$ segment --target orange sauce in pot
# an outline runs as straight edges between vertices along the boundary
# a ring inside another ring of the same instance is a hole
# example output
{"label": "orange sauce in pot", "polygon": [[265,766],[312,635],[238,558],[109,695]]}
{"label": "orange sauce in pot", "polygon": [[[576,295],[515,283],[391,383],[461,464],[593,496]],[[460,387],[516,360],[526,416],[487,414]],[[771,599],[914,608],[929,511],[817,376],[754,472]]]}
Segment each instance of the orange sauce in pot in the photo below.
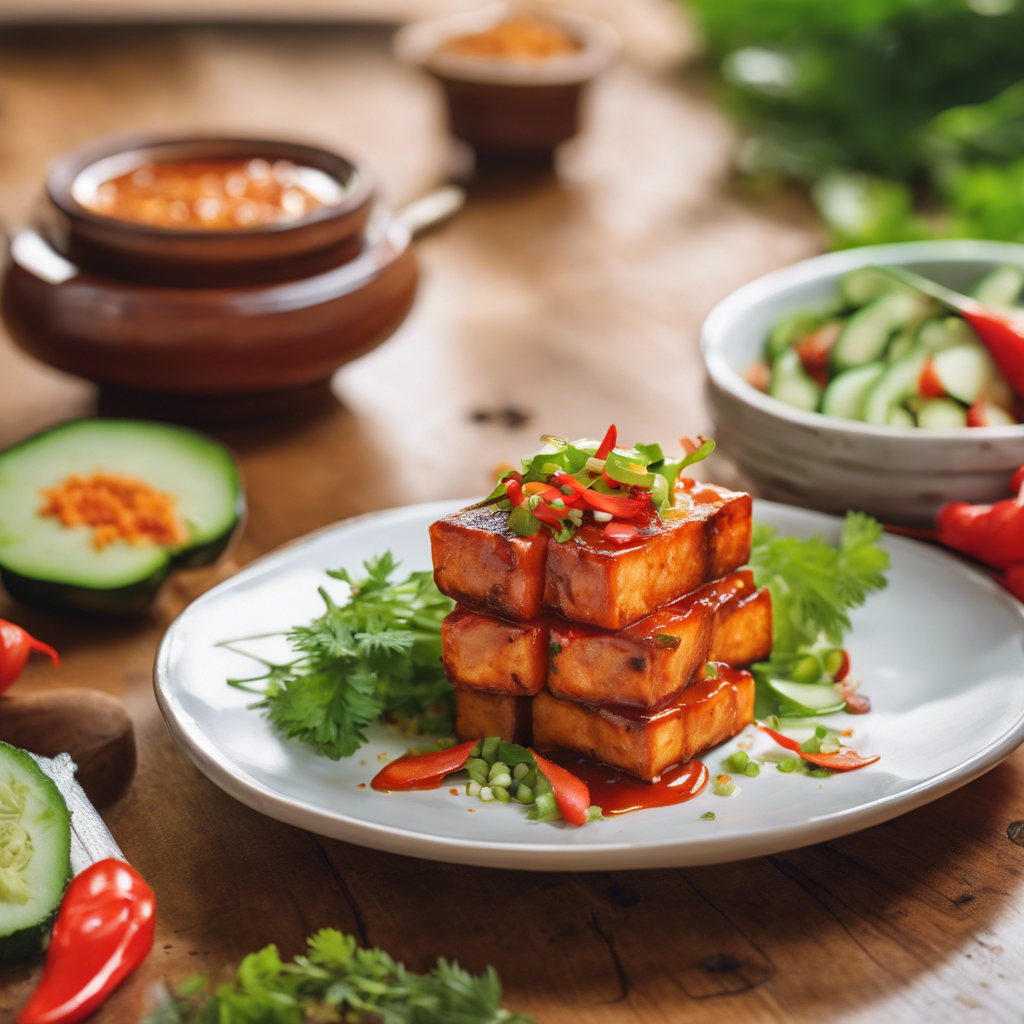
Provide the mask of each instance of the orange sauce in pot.
{"label": "orange sauce in pot", "polygon": [[464,57],[517,60],[539,60],[576,54],[581,48],[581,44],[575,37],[558,25],[537,18],[521,16],[505,19],[485,31],[454,37],[446,41],[441,48],[443,52]]}
{"label": "orange sauce in pot", "polygon": [[242,230],[300,220],[327,206],[338,204],[346,191],[343,185],[322,171],[280,160],[272,162],[258,158],[250,159],[200,160],[160,163],[146,163],[90,186],[87,173],[75,184],[76,199],[89,210],[111,218],[154,227],[206,231]]}

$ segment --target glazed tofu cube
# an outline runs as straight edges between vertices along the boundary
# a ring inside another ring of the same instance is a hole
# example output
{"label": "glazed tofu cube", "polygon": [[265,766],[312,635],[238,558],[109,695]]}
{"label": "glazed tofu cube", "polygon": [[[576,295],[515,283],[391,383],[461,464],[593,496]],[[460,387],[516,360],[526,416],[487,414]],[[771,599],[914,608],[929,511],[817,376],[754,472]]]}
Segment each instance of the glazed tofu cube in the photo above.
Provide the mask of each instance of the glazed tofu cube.
{"label": "glazed tofu cube", "polygon": [[767,589],[763,589],[743,595],[736,600],[724,604],[717,613],[708,660],[736,667],[747,667],[770,656],[772,648],[772,630],[773,626],[771,597]]}
{"label": "glazed tofu cube", "polygon": [[708,579],[713,579],[739,568],[750,558],[751,496],[701,484],[675,489],[677,506],[669,518],[652,517],[640,528],[637,540],[620,546],[606,539],[600,524],[585,524],[570,542],[548,544],[544,604],[568,620],[615,630],[624,628],[696,589]]}
{"label": "glazed tofu cube", "polygon": [[595,707],[559,699],[544,690],[533,699],[533,743],[540,750],[566,749],[576,751],[620,768],[649,781],[655,780],[668,768],[688,760],[734,736],[753,720],[754,682],[749,672],[720,666],[719,675],[687,687],[675,701],[658,710],[645,712],[610,706]]}
{"label": "glazed tofu cube", "polygon": [[514,695],[532,695],[542,689],[547,679],[549,655],[549,628],[546,618],[521,623],[471,611],[459,605],[442,623],[443,662],[448,679],[455,685],[472,689]]}
{"label": "glazed tofu cube", "polygon": [[489,507],[467,509],[447,516],[431,525],[430,532],[435,583],[441,592],[459,602],[515,620],[528,620],[539,615],[542,610],[546,551],[550,532],[545,529],[530,537],[519,537],[508,528],[508,513]]}
{"label": "glazed tofu cube", "polygon": [[456,733],[461,741],[496,736],[508,742],[524,745],[531,743],[532,719],[531,698],[456,689]]}
{"label": "glazed tofu cube", "polygon": [[[759,651],[766,641],[770,649],[770,598],[767,634],[763,627],[763,614],[749,615],[741,611],[741,603],[757,595],[751,571],[737,572],[700,588],[686,597],[618,632],[554,622],[550,636],[551,664],[547,687],[556,697],[594,704],[612,703],[644,708],[655,707],[688,685],[717,648],[725,654],[746,654],[749,649]],[[760,631],[748,639],[744,634],[747,624]],[[721,658],[731,666],[750,663]]]}

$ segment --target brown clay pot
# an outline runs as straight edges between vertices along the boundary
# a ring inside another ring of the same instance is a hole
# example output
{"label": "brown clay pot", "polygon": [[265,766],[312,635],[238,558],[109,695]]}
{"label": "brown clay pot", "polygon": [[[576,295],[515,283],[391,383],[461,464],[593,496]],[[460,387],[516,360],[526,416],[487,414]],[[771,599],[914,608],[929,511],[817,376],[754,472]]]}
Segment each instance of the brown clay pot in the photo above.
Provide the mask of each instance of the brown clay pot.
{"label": "brown clay pot", "polygon": [[452,135],[472,145],[480,159],[513,163],[549,161],[556,147],[578,134],[581,128],[581,107],[587,86],[614,60],[618,50],[618,36],[608,24],[581,15],[545,10],[537,17],[560,24],[580,42],[580,50],[574,54],[528,61],[463,56],[443,50],[444,41],[469,33],[484,31],[507,17],[513,9],[503,4],[475,12],[409,24],[395,36],[395,53],[401,60],[419,67],[437,79],[445,92]]}
{"label": "brown clay pot", "polygon": [[[382,343],[403,321],[416,294],[417,270],[407,226],[374,201],[368,172],[347,159],[313,147],[274,141],[229,139],[113,140],[64,156],[53,165],[48,178],[49,207],[35,224],[13,234],[0,305],[7,330],[20,347],[41,361],[104,386],[163,395],[220,397],[278,393],[326,381],[336,368]],[[80,205],[73,194],[76,178],[102,160],[174,161],[257,156],[291,161],[321,169],[351,186],[340,203],[296,221],[231,231],[201,231],[152,227],[97,214]]]}

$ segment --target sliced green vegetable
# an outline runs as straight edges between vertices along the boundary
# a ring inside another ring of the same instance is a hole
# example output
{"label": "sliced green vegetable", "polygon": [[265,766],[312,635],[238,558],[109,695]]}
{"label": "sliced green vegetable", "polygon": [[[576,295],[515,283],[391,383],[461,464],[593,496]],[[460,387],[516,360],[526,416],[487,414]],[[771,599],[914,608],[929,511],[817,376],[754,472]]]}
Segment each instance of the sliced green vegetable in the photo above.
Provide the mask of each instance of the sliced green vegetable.
{"label": "sliced green vegetable", "polygon": [[39,767],[29,753],[0,742],[0,967],[24,959],[44,949],[49,939],[50,929],[70,877],[70,816],[65,802],[55,784]]}
{"label": "sliced green vegetable", "polygon": [[845,701],[831,685],[796,683],[767,676],[767,684],[779,699],[783,712],[787,715],[796,717],[830,713],[842,710],[845,706]]}
{"label": "sliced green vegetable", "polygon": [[1024,286],[1024,270],[1015,265],[1002,265],[982,277],[966,292],[984,305],[995,306],[1009,306],[1016,303]]}
{"label": "sliced green vegetable", "polygon": [[[229,452],[214,440],[190,430],[154,422],[110,419],[92,419],[69,422],[40,434],[0,454],[0,577],[10,594],[25,603],[44,608],[123,613],[136,611],[149,603],[173,569],[210,563],[224,551],[241,519],[245,502],[238,467]],[[41,516],[42,492],[59,486],[73,476],[89,477],[98,473],[138,480],[175,500],[175,512],[189,535],[186,543],[171,549],[155,543],[132,544],[120,538],[97,550],[92,527],[66,526],[55,516]]]}
{"label": "sliced green vegetable", "polygon": [[917,412],[917,426],[927,429],[938,429],[959,428],[967,426],[967,413],[964,407],[951,399],[933,399],[922,402]]}
{"label": "sliced green vegetable", "polygon": [[866,396],[886,368],[883,362],[873,362],[839,373],[827,386],[822,396],[821,411],[825,414],[853,420],[862,419]]}
{"label": "sliced green vegetable", "polygon": [[989,353],[981,345],[961,345],[936,353],[933,357],[934,370],[945,391],[949,396],[969,405],[979,400],[992,385],[998,376],[998,371]]}
{"label": "sliced green vegetable", "polygon": [[871,267],[862,267],[849,272],[841,279],[839,287],[842,300],[847,307],[859,308],[894,292],[910,293],[912,289]]}
{"label": "sliced green vegetable", "polygon": [[886,424],[894,408],[902,404],[910,397],[917,394],[920,376],[928,355],[925,352],[916,349],[908,355],[890,365],[878,378],[865,397],[862,417],[869,423]]}
{"label": "sliced green vegetable", "polygon": [[808,411],[816,411],[821,399],[822,389],[807,373],[794,349],[786,349],[773,364],[769,385],[769,395],[798,408]]}
{"label": "sliced green vegetable", "polygon": [[980,340],[974,331],[966,321],[958,317],[945,316],[925,320],[918,329],[915,339],[916,344],[933,353],[947,350],[960,345],[971,344],[980,346]]}
{"label": "sliced green vegetable", "polygon": [[894,335],[902,329],[908,328],[927,315],[933,305],[927,300],[906,291],[895,291],[874,300],[850,316],[830,353],[830,362],[834,371],[838,372],[880,360]]}

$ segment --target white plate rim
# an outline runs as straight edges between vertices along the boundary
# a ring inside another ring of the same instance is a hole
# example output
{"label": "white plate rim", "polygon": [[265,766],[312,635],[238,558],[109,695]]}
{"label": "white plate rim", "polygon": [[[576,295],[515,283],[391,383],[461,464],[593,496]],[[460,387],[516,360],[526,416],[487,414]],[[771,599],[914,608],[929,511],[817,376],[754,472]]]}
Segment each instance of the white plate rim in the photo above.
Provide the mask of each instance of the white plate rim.
{"label": "white plate rim", "polygon": [[[200,604],[253,575],[261,574],[270,562],[329,533],[340,533],[368,521],[441,516],[470,503],[465,500],[424,503],[370,512],[333,523],[287,543],[255,559],[236,574],[207,591],[183,610],[168,627],[157,650],[153,671],[155,699],[172,738],[192,762],[212,782],[239,802],[276,820],[325,836],[381,851],[449,863],[523,870],[563,871],[683,867],[732,862],[782,852],[822,842],[878,825],[940,798],[981,776],[1007,758],[1024,740],[1024,709],[1008,725],[1002,735],[959,765],[899,793],[877,798],[869,803],[774,829],[761,829],[746,836],[740,851],[734,836],[595,844],[515,843],[431,836],[393,826],[373,823],[339,812],[327,812],[303,801],[282,796],[239,769],[204,733],[176,699],[168,674],[169,651],[181,620]],[[983,573],[960,560],[936,549],[934,555],[945,558],[1015,612],[1024,627],[1024,606]],[[779,510],[826,525],[840,522],[840,518],[758,498],[756,507]],[[886,538],[897,547],[925,548],[920,542],[895,534]]]}

